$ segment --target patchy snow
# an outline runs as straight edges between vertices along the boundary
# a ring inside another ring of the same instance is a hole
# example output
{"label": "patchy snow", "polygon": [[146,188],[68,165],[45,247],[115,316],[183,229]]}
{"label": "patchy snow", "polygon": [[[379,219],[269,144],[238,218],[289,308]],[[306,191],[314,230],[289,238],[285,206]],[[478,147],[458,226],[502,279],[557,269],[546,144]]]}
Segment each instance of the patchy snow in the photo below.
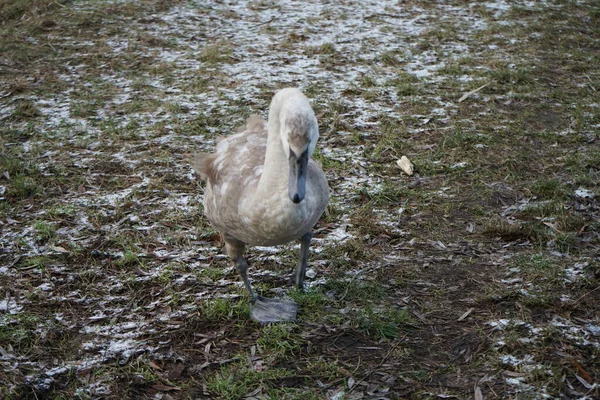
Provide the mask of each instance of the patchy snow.
{"label": "patchy snow", "polygon": [[584,267],[585,268],[590,264],[587,262],[578,262],[573,265],[565,270],[565,280],[571,283],[575,282],[585,277]]}
{"label": "patchy snow", "polygon": [[12,298],[4,299],[0,299],[0,312],[7,313],[12,315],[16,315],[17,314],[23,310],[23,306],[17,303],[15,298],[11,297]]}
{"label": "patchy snow", "polygon": [[38,290],[45,291],[50,291],[54,289],[54,285],[53,284],[49,282],[45,282],[37,287]]}
{"label": "patchy snow", "polygon": [[[53,302],[64,302],[86,308],[83,327],[67,311],[53,314],[55,322],[70,328],[83,337],[77,364],[60,360],[55,368],[31,366],[33,383],[49,388],[57,376],[145,353],[169,354],[150,337],[158,329],[177,329],[177,324],[160,325],[197,314],[197,301],[213,298],[239,298],[243,286],[232,267],[222,269],[224,277],[205,287],[203,271],[226,258],[196,225],[203,197],[182,190],[165,190],[161,182],[188,184],[197,180],[182,158],[185,153],[214,147],[215,135],[227,134],[249,111],[265,113],[265,95],[282,86],[297,86],[306,91],[327,91],[312,101],[327,114],[335,101],[343,106],[338,118],[366,138],[379,136],[381,115],[404,116],[402,108],[412,100],[403,99],[389,82],[405,75],[426,92],[434,84],[451,79],[442,71],[464,57],[481,57],[460,38],[486,29],[491,23],[516,24],[514,20],[500,21],[515,5],[534,10],[548,2],[510,2],[502,0],[454,5],[433,2],[424,8],[417,3],[374,0],[331,3],[316,1],[298,2],[287,0],[251,8],[247,2],[210,2],[192,0],[152,13],[143,24],[135,19],[125,22],[122,34],[98,41],[54,36],[59,45],[81,49],[58,78],[68,88],[53,95],[33,93],[29,98],[43,115],[33,136],[18,146],[27,154],[38,158],[42,175],[61,175],[60,168],[66,165],[80,171],[82,178],[78,191],[64,193],[64,205],[71,209],[63,212],[56,230],[60,247],[51,247],[38,238],[28,219],[13,215],[3,220],[0,246],[11,264],[13,254],[23,257],[53,256],[42,268],[23,271],[1,265],[0,273],[13,278],[25,273],[35,277],[31,293]],[[370,159],[356,134],[337,128],[321,137],[322,155],[345,166],[344,176],[330,176],[333,197],[344,216],[315,234],[313,252],[317,255],[329,243],[341,244],[356,236],[348,217],[356,210],[351,200],[364,190],[379,194],[386,182],[369,168]],[[580,346],[599,346],[600,326],[594,321],[574,321],[557,318],[550,323],[557,336]],[[544,325],[509,318],[488,321],[500,351],[507,345],[503,335],[512,328],[523,330],[522,344],[542,338]],[[445,124],[456,114],[457,105],[432,93],[425,94],[426,110],[415,116],[424,125]],[[152,65],[175,64],[168,76],[140,68],[133,76],[111,66],[110,58],[126,56],[132,59],[150,59]],[[403,240],[412,234],[397,221],[410,216],[411,205],[402,205],[395,214],[378,213],[378,224]],[[108,52],[91,83],[85,75],[88,50],[103,40]],[[431,48],[421,42],[449,21],[459,27],[458,40],[441,41]],[[164,278],[164,286],[178,293],[179,299],[162,292],[143,293],[147,298],[132,300],[134,286]],[[25,296],[0,298],[0,314],[18,315],[30,304]],[[528,354],[502,354],[500,360],[504,365],[532,370],[541,368]],[[502,210],[504,218],[548,203],[524,198]],[[285,248],[256,248],[253,257],[280,265]],[[578,262],[565,269],[564,278],[567,284],[583,281],[588,262]],[[88,271],[71,271],[60,265],[60,257],[92,258]],[[139,266],[122,267],[124,246],[144,247]],[[521,295],[532,296],[532,284],[515,275],[499,280],[498,284],[519,287]],[[326,260],[312,260],[307,288],[327,282],[317,271],[328,266]],[[135,44],[135,37],[142,31],[170,42],[164,46]],[[90,116],[81,116],[80,108],[86,108],[85,91],[101,91],[101,104],[90,106]],[[81,393],[97,397],[110,394],[108,382],[96,381]],[[506,55],[504,46],[489,45],[510,69],[522,64]],[[367,97],[359,83],[366,77],[376,82],[377,97]],[[216,47],[223,58],[215,67],[202,53]],[[593,200],[597,192],[581,187],[574,192],[576,199]],[[0,106],[0,119],[5,123],[15,110],[14,103]],[[393,250],[379,259],[391,263],[406,261]],[[102,162],[116,163],[121,171],[97,172]],[[272,271],[251,269],[251,277],[283,276]],[[44,149],[45,141],[55,141],[57,150],[37,155],[37,148]],[[464,74],[450,78],[467,87],[475,77]],[[453,197],[455,188],[445,186],[434,192],[441,197]],[[513,377],[506,379],[507,384],[528,388],[526,379]],[[81,10],[94,10],[94,2],[74,2],[71,6]],[[472,11],[477,5],[492,11],[491,19]],[[467,168],[468,162],[443,162],[452,169]],[[124,231],[134,237],[133,243],[117,243]],[[386,54],[397,58],[397,64],[387,65],[380,60]],[[430,130],[408,127],[407,134],[429,134]],[[449,251],[445,243],[427,243],[440,252]],[[157,103],[136,112],[136,101]],[[207,76],[211,78],[202,89],[195,88],[196,81]],[[120,180],[109,192],[102,187],[106,181]],[[150,149],[164,151],[163,159],[151,155]],[[5,196],[9,186],[2,180],[0,196]],[[167,265],[172,262],[186,273],[174,272]],[[485,150],[489,146],[479,142],[473,148]],[[574,301],[570,296],[561,296],[561,302]],[[182,128],[191,122],[198,123],[192,129]],[[27,124],[14,123],[17,128],[25,130]],[[507,100],[518,96],[514,93],[506,93]],[[138,319],[140,309],[149,314]],[[408,245],[420,245],[414,237]]]}
{"label": "patchy snow", "polygon": [[353,236],[347,232],[347,225],[341,225],[329,233],[324,239],[325,242],[329,242],[334,241],[338,243],[343,243],[348,239]]}
{"label": "patchy snow", "polygon": [[595,192],[591,190],[581,187],[579,187],[575,192],[575,196],[579,198],[586,199],[593,199],[595,196]]}
{"label": "patchy snow", "polygon": [[451,169],[460,169],[464,168],[469,165],[468,164],[467,162],[458,162],[460,163],[456,163],[450,166]]}

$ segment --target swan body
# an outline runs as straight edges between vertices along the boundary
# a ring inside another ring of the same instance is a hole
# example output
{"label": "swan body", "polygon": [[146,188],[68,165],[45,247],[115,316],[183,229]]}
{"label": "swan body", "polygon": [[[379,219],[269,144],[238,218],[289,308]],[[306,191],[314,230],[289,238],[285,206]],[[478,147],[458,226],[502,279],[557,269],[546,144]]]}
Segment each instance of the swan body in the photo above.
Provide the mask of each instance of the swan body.
{"label": "swan body", "polygon": [[329,188],[324,174],[319,165],[311,158],[319,136],[316,118],[307,98],[297,89],[288,88],[278,91],[270,103],[268,123],[253,115],[239,132],[220,141],[213,154],[199,153],[194,158],[194,168],[207,180],[204,199],[204,208],[206,216],[219,231],[224,239],[227,252],[236,264],[244,282],[255,302],[266,301],[260,306],[268,315],[255,315],[252,319],[264,318],[259,322],[272,322],[293,319],[278,306],[275,300],[260,298],[254,292],[246,276],[247,264],[242,255],[246,244],[265,246],[280,245],[296,239],[301,239],[300,261],[296,273],[296,286],[302,287],[312,229],[324,211],[329,198]]}

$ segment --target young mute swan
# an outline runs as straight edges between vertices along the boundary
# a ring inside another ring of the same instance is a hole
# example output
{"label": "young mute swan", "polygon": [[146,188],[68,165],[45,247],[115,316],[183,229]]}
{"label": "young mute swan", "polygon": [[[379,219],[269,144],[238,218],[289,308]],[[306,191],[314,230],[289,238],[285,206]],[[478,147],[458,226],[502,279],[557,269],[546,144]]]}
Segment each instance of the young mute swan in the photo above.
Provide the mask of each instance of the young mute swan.
{"label": "young mute swan", "polygon": [[205,189],[204,208],[206,216],[220,232],[227,252],[234,262],[251,297],[251,318],[260,323],[295,321],[297,310],[297,303],[258,296],[250,284],[247,274],[248,265],[243,256],[246,245],[270,246],[283,244],[296,239],[301,241],[299,261],[294,276],[295,285],[302,290],[306,268],[312,229],[324,211],[329,198],[329,188],[324,173],[312,157],[319,136],[317,120],[307,98],[298,89],[288,88],[276,93],[271,102],[267,123],[257,116],[251,116],[243,130],[220,141],[212,154],[198,153],[193,160],[194,167],[207,181]]}

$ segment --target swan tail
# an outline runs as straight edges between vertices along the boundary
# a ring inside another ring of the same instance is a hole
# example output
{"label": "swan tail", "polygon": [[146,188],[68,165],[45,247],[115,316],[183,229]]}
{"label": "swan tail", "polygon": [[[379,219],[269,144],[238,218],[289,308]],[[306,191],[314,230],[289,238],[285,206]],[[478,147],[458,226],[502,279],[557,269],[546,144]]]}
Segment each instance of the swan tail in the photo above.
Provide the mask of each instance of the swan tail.
{"label": "swan tail", "polygon": [[192,166],[194,170],[202,176],[202,178],[207,179],[212,183],[215,181],[216,175],[216,171],[214,167],[215,154],[204,153],[200,152],[200,153],[195,154],[192,160]]}
{"label": "swan tail", "polygon": [[247,131],[252,132],[260,132],[266,130],[266,123],[259,115],[253,114],[248,119],[245,124],[237,128],[235,132],[239,133]]}

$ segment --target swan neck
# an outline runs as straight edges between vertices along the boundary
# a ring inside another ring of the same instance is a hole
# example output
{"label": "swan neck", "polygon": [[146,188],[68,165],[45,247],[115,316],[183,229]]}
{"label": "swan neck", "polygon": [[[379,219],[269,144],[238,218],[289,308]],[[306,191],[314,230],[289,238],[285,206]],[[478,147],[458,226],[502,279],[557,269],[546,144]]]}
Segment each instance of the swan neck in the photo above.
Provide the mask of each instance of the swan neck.
{"label": "swan neck", "polygon": [[278,113],[270,113],[268,123],[268,134],[267,145],[263,175],[266,173],[272,173],[278,176],[283,176],[287,180],[287,175],[282,173],[282,171],[286,171],[289,167],[286,153],[283,148],[283,144],[281,138],[281,125]]}

